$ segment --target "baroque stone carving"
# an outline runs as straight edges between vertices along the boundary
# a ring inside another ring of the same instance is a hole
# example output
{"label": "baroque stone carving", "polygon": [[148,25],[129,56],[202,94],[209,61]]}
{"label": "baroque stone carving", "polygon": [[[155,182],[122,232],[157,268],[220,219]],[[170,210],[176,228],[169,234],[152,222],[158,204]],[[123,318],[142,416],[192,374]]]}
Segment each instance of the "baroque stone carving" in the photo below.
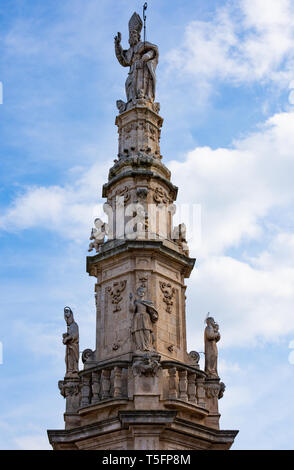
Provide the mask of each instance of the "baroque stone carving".
{"label": "baroque stone carving", "polygon": [[149,376],[156,376],[161,366],[159,360],[159,356],[155,355],[145,354],[141,357],[136,359],[133,364],[132,369],[135,377],[137,375],[142,376],[140,375]]}
{"label": "baroque stone carving", "polygon": [[129,188],[128,186],[124,186],[124,187],[118,190],[116,194],[116,197],[123,197],[124,199],[124,204],[126,205],[130,198],[130,193]]}
{"label": "baroque stone carving", "polygon": [[103,245],[108,229],[108,225],[101,220],[100,218],[96,218],[94,222],[95,228],[92,228],[90,239],[91,240],[95,240],[89,244],[89,248],[88,251],[91,252],[94,248],[98,253],[100,250],[101,245]]}
{"label": "baroque stone carving", "polygon": [[206,385],[206,396],[209,398],[218,398],[220,390],[219,384],[208,384],[210,385]]}
{"label": "baroque stone carving", "polygon": [[67,326],[67,332],[63,334],[63,343],[66,347],[65,364],[66,362],[66,377],[75,376],[78,374],[79,370],[78,366],[79,358],[79,329],[77,324],[74,320],[73,313],[70,307],[64,307],[64,316]]}
{"label": "baroque stone carving", "polygon": [[146,277],[140,277],[139,279],[140,283],[140,287],[146,288],[147,286],[148,278]]}
{"label": "baroque stone carving", "polygon": [[154,348],[154,339],[153,328],[152,324],[158,320],[158,313],[152,301],[144,300],[145,294],[145,288],[141,286],[137,290],[137,296],[134,300],[133,295],[134,294],[130,294],[130,304],[129,306],[130,312],[134,314],[133,318],[132,327],[132,333],[135,345],[136,351],[152,351]]}
{"label": "baroque stone carving", "polygon": [[220,382],[219,386],[220,384],[220,387],[218,397],[218,399],[221,399],[223,397],[226,387],[224,383],[222,382]]}
{"label": "baroque stone carving", "polygon": [[114,311],[113,309],[113,313],[121,311],[121,306],[118,304],[122,301],[123,297],[122,298],[121,294],[124,290],[126,286],[127,281],[125,280],[123,281],[118,281],[114,282],[113,287],[108,287],[107,290],[112,298],[112,302],[115,306]]}
{"label": "baroque stone carving", "polygon": [[95,352],[90,349],[85,349],[82,353],[82,361],[84,365],[87,362],[93,361],[95,360],[94,353]]}
{"label": "baroque stone carving", "polygon": [[200,354],[196,351],[191,351],[189,354],[189,356],[190,364],[197,368],[199,368]]}
{"label": "baroque stone carving", "polygon": [[189,250],[186,238],[186,225],[183,223],[180,224],[174,228],[172,237],[174,241],[175,241],[186,256],[189,256]]}
{"label": "baroque stone carving", "polygon": [[146,199],[148,194],[148,188],[144,187],[138,187],[136,191],[137,196],[141,199]]}
{"label": "baroque stone carving", "polygon": [[159,283],[160,285],[161,290],[164,296],[163,299],[163,301],[166,305],[166,310],[169,314],[170,313],[173,311],[171,309],[173,304],[173,300],[172,300],[176,291],[172,286],[170,283],[168,283],[160,281]]}
{"label": "baroque stone carving", "polygon": [[80,382],[64,380],[59,380],[58,385],[61,395],[65,398],[76,396],[80,394],[81,390],[81,384]]}
{"label": "baroque stone carving", "polygon": [[218,377],[217,366],[218,354],[217,343],[221,337],[219,331],[219,326],[212,317],[206,317],[206,323],[207,325],[205,329],[204,339],[205,341],[205,371],[208,375],[208,377]]}
{"label": "baroque stone carving", "polygon": [[165,191],[160,187],[156,187],[154,191],[153,199],[157,205],[160,204],[170,204],[172,201],[166,191]]}
{"label": "baroque stone carving", "polygon": [[121,45],[121,34],[119,31],[115,37],[115,52],[118,62],[124,67],[130,67],[127,79],[125,85],[127,100],[127,104],[120,100],[118,101],[117,105],[120,112],[124,112],[129,104],[134,104],[138,101],[146,101],[153,103],[155,98],[156,82],[156,70],[159,54],[157,46],[145,41],[141,41],[140,35],[142,28],[142,20],[138,14],[134,13],[129,22],[129,40],[130,48],[124,51]]}

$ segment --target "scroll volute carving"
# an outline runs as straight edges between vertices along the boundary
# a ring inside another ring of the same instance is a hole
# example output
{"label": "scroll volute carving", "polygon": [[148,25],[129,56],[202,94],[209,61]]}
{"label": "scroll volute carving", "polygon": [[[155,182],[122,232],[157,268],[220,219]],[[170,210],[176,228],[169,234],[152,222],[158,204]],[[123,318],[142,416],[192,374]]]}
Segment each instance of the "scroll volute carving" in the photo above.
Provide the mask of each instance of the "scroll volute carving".
{"label": "scroll volute carving", "polygon": [[120,302],[121,302],[123,298],[121,294],[125,289],[127,282],[126,280],[122,280],[124,281],[120,281],[114,282],[112,288],[110,285],[107,289],[108,294],[109,293],[112,298],[112,304],[114,304],[114,308],[113,313],[121,311],[121,309]]}
{"label": "scroll volute carving", "polygon": [[172,312],[173,300],[176,290],[170,283],[161,281],[159,282],[161,290],[163,294],[163,301],[166,305],[166,310],[170,315]]}
{"label": "scroll volute carving", "polygon": [[169,204],[173,201],[172,200],[166,191],[165,191],[160,187],[156,187],[154,191],[153,199],[157,205],[160,204]]}
{"label": "scroll volute carving", "polygon": [[116,198],[120,198],[123,197],[124,199],[124,205],[125,205],[129,202],[131,194],[130,195],[130,190],[128,186],[124,186],[123,188],[119,189],[116,193]]}

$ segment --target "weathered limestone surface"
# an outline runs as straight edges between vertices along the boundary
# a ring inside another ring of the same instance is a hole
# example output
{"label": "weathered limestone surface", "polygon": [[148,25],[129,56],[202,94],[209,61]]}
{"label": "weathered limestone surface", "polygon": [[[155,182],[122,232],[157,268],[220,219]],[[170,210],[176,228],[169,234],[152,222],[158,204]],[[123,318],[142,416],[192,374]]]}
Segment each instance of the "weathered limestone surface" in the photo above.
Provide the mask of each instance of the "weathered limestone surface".
{"label": "weathered limestone surface", "polygon": [[[174,226],[173,219],[178,188],[173,185],[170,172],[162,162],[160,151],[160,134],[163,120],[159,115],[159,103],[155,103],[156,68],[158,60],[158,48],[150,43],[143,43],[140,38],[142,23],[139,15],[134,14],[129,22],[130,38],[130,49],[122,50],[120,32],[115,39],[115,52],[120,64],[131,69],[126,82],[127,101],[118,100],[119,114],[116,119],[119,137],[118,156],[109,172],[108,182],[103,186],[102,194],[106,201],[105,209],[107,220],[96,219],[91,233],[89,250],[97,253],[87,257],[87,271],[95,280],[96,328],[96,347],[94,351],[87,349],[82,354],[83,370],[77,371],[76,349],[67,350],[67,370],[64,380],[59,382],[60,393],[66,398],[65,430],[48,431],[49,439],[54,449],[132,449],[155,450],[229,449],[238,431],[220,431],[218,401],[223,395],[225,388],[217,373],[217,342],[220,338],[218,326],[211,317],[207,318],[205,334],[205,370],[201,370],[199,364],[200,355],[196,350],[188,353],[186,342],[186,280],[190,275],[196,261],[189,256],[185,225]],[[67,348],[77,347],[69,337],[65,336]],[[68,310],[69,323],[73,318]]]}

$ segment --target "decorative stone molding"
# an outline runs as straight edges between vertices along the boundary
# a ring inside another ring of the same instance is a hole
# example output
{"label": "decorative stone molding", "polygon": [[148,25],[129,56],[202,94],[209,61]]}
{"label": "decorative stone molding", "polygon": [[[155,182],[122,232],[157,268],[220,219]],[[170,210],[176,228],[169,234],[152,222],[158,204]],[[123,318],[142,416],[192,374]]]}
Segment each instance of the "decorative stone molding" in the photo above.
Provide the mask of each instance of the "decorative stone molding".
{"label": "decorative stone molding", "polygon": [[221,399],[223,396],[226,388],[224,383],[222,382],[213,382],[209,383],[209,382],[205,384],[206,394],[207,398],[216,398]]}
{"label": "decorative stone molding", "polygon": [[124,186],[124,187],[118,190],[115,195],[117,197],[123,197],[124,199],[124,205],[126,205],[130,199],[130,188],[128,186]]}
{"label": "decorative stone molding", "polygon": [[171,314],[171,308],[173,305],[173,300],[172,300],[176,291],[172,286],[170,283],[159,281],[160,287],[163,294],[164,295],[163,300],[163,301],[166,305],[166,311]]}
{"label": "decorative stone molding", "polygon": [[134,376],[138,376],[136,375],[143,376],[141,375],[148,376],[153,376],[153,377],[158,375],[158,372],[161,366],[159,360],[160,362],[160,356],[156,355],[152,355],[146,354],[141,357],[137,358],[136,358],[133,364],[132,368]]}
{"label": "decorative stone molding", "polygon": [[154,193],[153,198],[156,204],[156,205],[163,204],[168,204],[172,203],[172,199],[171,199],[166,191],[165,191],[160,187],[156,187],[154,191]]}
{"label": "decorative stone molding", "polygon": [[148,188],[146,187],[138,187],[136,191],[136,193],[138,197],[138,198],[142,199],[146,199],[148,194]]}
{"label": "decorative stone molding", "polygon": [[122,310],[119,304],[122,300],[124,298],[120,295],[124,290],[126,286],[127,282],[125,279],[124,281],[120,281],[114,282],[113,287],[108,287],[107,290],[112,298],[112,302],[115,306],[114,310],[113,311],[114,313]]}
{"label": "decorative stone molding", "polygon": [[220,382],[220,387],[218,397],[218,399],[221,399],[223,397],[226,387],[224,383],[222,382]]}
{"label": "decorative stone molding", "polygon": [[95,352],[90,349],[85,349],[82,353],[82,361],[85,365],[86,362],[94,361],[95,360],[94,353]]}
{"label": "decorative stone molding", "polygon": [[205,390],[206,388],[206,394],[207,398],[217,398],[219,394],[220,389],[219,384],[209,384],[211,385],[206,385]]}
{"label": "decorative stone molding", "polygon": [[59,380],[58,385],[61,395],[65,398],[76,396],[80,394],[81,389],[81,385],[80,380],[76,381],[66,380]]}
{"label": "decorative stone molding", "polygon": [[189,358],[189,363],[198,369],[199,369],[200,354],[196,351],[192,351],[188,354]]}
{"label": "decorative stone molding", "polygon": [[106,235],[107,235],[109,228],[108,229],[108,224],[104,223],[100,218],[96,218],[94,222],[95,228],[92,228],[90,237],[89,239],[94,241],[89,244],[89,248],[88,251],[91,252],[94,248],[96,252],[99,252],[102,245],[104,244]]}
{"label": "decorative stone molding", "polygon": [[186,238],[186,226],[183,222],[173,229],[172,238],[175,243],[176,243],[186,256],[189,256],[189,250]]}
{"label": "decorative stone molding", "polygon": [[139,287],[147,288],[147,286],[148,278],[146,277],[143,277],[139,278],[140,283]]}

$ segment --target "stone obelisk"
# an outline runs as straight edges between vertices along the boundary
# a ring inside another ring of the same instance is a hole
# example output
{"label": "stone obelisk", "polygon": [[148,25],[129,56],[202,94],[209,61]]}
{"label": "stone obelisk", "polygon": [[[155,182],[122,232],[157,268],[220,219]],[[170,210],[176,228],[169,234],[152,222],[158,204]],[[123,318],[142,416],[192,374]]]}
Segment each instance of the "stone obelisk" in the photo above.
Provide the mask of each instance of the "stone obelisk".
{"label": "stone obelisk", "polygon": [[96,279],[95,289],[96,309],[96,350],[84,350],[82,357],[84,368],[72,376],[67,375],[58,383],[62,394],[66,399],[65,430],[48,430],[49,439],[54,449],[99,449],[103,450],[130,449],[156,450],[229,449],[238,431],[224,431],[219,429],[219,417],[218,401],[222,396],[225,388],[217,373],[217,342],[220,338],[218,326],[211,317],[207,318],[205,337],[206,367],[201,371],[199,364],[199,355],[195,350],[188,353],[186,345],[185,282],[194,267],[195,259],[189,257],[184,224],[174,227],[173,218],[178,188],[172,184],[170,172],[163,162],[160,152],[160,134],[163,121],[159,114],[160,106],[155,100],[156,86],[156,70],[159,56],[158,47],[141,39],[142,19],[134,12],[129,22],[129,50],[122,49],[120,32],[115,38],[115,52],[120,65],[130,68],[126,84],[126,101],[117,100],[119,115],[115,118],[119,136],[118,156],[109,172],[108,182],[103,186],[102,195],[105,199],[106,222],[96,219],[91,234],[89,251],[96,250],[95,254],[87,257],[87,272]]}

